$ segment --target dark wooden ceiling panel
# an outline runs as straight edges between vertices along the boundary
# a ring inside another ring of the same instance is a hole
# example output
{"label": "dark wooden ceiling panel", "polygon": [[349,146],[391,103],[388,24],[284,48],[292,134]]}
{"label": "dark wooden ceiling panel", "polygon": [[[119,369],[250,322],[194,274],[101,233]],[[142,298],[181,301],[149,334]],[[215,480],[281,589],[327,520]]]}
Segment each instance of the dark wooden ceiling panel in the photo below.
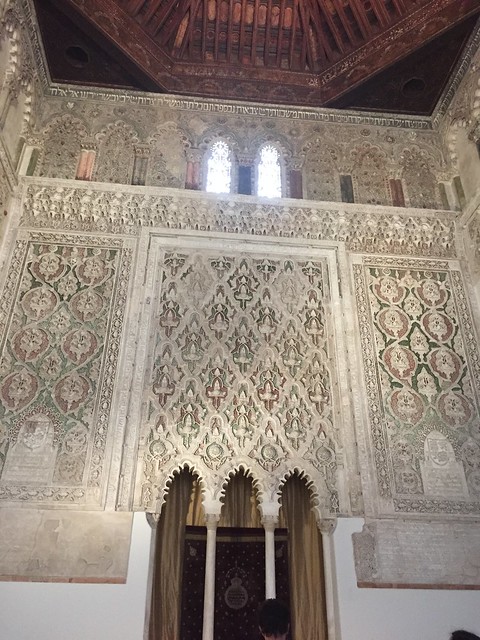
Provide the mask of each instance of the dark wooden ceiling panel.
{"label": "dark wooden ceiling panel", "polygon": [[[54,80],[144,89],[224,99],[230,98],[314,106],[356,107],[424,113],[431,111],[452,67],[474,26],[474,18],[480,14],[480,0],[87,0],[35,0],[40,24],[52,76]],[[386,69],[404,84],[418,76],[414,69],[419,66],[429,82],[422,104],[415,111],[410,105],[414,97],[412,92],[404,103],[398,91],[390,106],[370,94],[377,86],[386,86],[381,72]],[[424,59],[442,55],[443,77],[439,70],[430,75]],[[440,38],[429,56],[421,47]],[[397,62],[401,71],[395,71]]]}

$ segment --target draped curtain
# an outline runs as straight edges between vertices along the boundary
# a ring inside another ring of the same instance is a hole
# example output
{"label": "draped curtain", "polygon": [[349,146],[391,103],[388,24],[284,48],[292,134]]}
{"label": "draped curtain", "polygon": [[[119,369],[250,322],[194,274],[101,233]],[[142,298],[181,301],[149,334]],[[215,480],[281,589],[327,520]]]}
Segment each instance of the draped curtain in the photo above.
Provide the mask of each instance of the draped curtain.
{"label": "draped curtain", "polygon": [[250,528],[262,528],[261,520],[252,479],[248,477],[241,471],[231,478],[226,488],[224,504],[222,508],[221,515],[219,522],[219,527]]}
{"label": "draped curtain", "polygon": [[[292,637],[298,640],[327,640],[326,610],[325,604],[322,542],[311,506],[310,495],[304,479],[294,475],[284,485],[282,492],[279,526],[288,529],[289,542],[288,549],[290,573],[290,601],[292,624]],[[204,517],[200,485],[189,471],[183,469],[173,480],[157,526],[149,635],[149,640],[177,640],[180,636],[181,592],[182,587],[183,555],[186,525],[204,526]],[[231,478],[227,486],[219,526],[239,528],[262,528],[261,520],[252,480],[241,472]]]}
{"label": "draped curtain", "polygon": [[327,625],[324,583],[322,539],[311,507],[310,494],[305,482],[298,475],[294,475],[283,485],[280,514],[280,526],[288,529],[289,543],[290,594],[292,637],[297,640],[327,640]]}
{"label": "draped curtain", "polygon": [[193,512],[192,501],[192,493],[194,489],[194,478],[190,472],[184,470],[177,474],[172,482],[157,525],[153,581],[152,586],[152,599],[150,613],[149,640],[177,640],[180,636],[180,618],[181,584],[183,565],[183,554],[187,514],[189,510]]}

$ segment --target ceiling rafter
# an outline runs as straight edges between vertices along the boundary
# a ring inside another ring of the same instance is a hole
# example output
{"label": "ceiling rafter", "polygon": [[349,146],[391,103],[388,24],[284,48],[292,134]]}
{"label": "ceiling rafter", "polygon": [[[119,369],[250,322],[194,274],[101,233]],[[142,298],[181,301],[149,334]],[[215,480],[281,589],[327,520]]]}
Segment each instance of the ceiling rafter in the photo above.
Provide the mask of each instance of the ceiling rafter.
{"label": "ceiling rafter", "polygon": [[226,57],[227,62],[230,63],[231,59],[232,44],[234,35],[233,25],[233,21],[234,3],[230,1],[229,5],[228,18],[227,32],[227,36],[226,40],[227,42]]}
{"label": "ceiling rafter", "polygon": [[[327,61],[332,59],[333,55],[331,47],[328,42],[328,39],[325,34],[322,27],[320,14],[315,7],[310,12],[310,18],[314,25],[317,35],[318,43],[317,52],[319,52],[323,62],[327,62]],[[311,71],[318,71],[317,57],[315,55],[315,64]]]}
{"label": "ceiling rafter", "polygon": [[[168,44],[173,35],[178,33],[181,24],[185,16],[188,12],[192,4],[193,0],[179,0],[178,8],[173,17],[170,18],[170,22],[165,22],[165,25],[159,37],[159,42],[164,46],[168,46]],[[172,48],[176,47],[174,44]]]}
{"label": "ceiling rafter", "polygon": [[272,0],[268,0],[267,9],[267,18],[265,32],[264,62],[265,67],[269,66],[270,60],[270,45],[271,29],[273,17],[272,8]]}
{"label": "ceiling rafter", "polygon": [[251,52],[250,59],[251,57],[251,63],[255,65],[256,59],[256,53],[258,30],[258,24],[259,4],[259,0],[255,0],[253,22]]}
{"label": "ceiling rafter", "polygon": [[298,64],[295,63],[295,43],[297,22],[298,6],[299,0],[294,0],[292,15],[291,33],[290,37],[289,54],[289,63],[291,69],[298,70]]}
{"label": "ceiling rafter", "polygon": [[316,55],[315,50],[310,33],[310,16],[308,10],[303,3],[298,4],[299,16],[299,20],[303,34],[299,63],[300,68],[305,67],[312,69],[314,68]]}
{"label": "ceiling rafter", "polygon": [[149,27],[151,33],[153,37],[157,36],[157,35],[164,25],[175,8],[175,5],[178,5],[178,0],[174,3],[168,3],[164,5],[160,11],[155,15],[154,13],[155,20]]}
{"label": "ceiling rafter", "polygon": [[372,32],[372,28],[367,18],[362,4],[356,0],[350,0],[349,5],[360,29],[364,40],[368,39]]}
{"label": "ceiling rafter", "polygon": [[344,10],[343,4],[342,4],[341,0],[332,0],[332,4],[335,9],[344,28],[350,40],[351,45],[355,45],[358,41],[352,29],[349,21]]}
{"label": "ceiling rafter", "polygon": [[382,28],[386,28],[391,21],[390,17],[385,7],[383,0],[370,0],[371,4],[376,15]]}
{"label": "ceiling rafter", "polygon": [[187,46],[193,47],[193,31],[195,27],[195,21],[196,17],[200,4],[200,0],[189,0],[189,6],[185,14],[189,12],[189,20],[186,32],[181,46],[180,53],[180,57],[183,58]]}
{"label": "ceiling rafter", "polygon": [[145,4],[147,0],[132,0],[131,7],[131,15],[135,17],[141,10]]}
{"label": "ceiling rafter", "polygon": [[286,0],[281,0],[279,18],[279,24],[278,39],[277,50],[276,63],[277,67],[281,67],[281,59],[283,44],[283,27],[285,19],[285,4]]}
{"label": "ceiling rafter", "polygon": [[329,11],[325,9],[324,3],[321,2],[321,0],[316,0],[316,5],[319,18],[320,20],[322,15],[323,16],[328,25],[333,36],[340,53],[344,53],[345,47],[340,34],[333,20]]}
{"label": "ceiling rafter", "polygon": [[241,65],[244,61],[244,57],[245,35],[246,13],[247,7],[247,0],[242,0],[241,12],[242,12],[240,27],[239,48],[239,61]]}

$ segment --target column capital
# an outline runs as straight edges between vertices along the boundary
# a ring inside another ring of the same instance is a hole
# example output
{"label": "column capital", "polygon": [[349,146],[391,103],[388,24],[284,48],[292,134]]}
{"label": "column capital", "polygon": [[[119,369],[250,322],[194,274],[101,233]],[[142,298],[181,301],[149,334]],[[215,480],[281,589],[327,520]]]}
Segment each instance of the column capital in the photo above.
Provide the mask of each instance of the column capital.
{"label": "column capital", "polygon": [[202,149],[192,147],[188,147],[186,150],[186,157],[187,161],[194,162],[201,162],[205,153],[206,152]]}
{"label": "column capital", "polygon": [[326,535],[328,536],[332,535],[335,529],[337,524],[337,520],[332,518],[327,519],[319,519],[317,523],[319,529],[322,535]]}
{"label": "column capital", "polygon": [[156,512],[152,513],[146,513],[146,518],[148,523],[152,529],[156,529],[157,526],[160,519],[160,513]]}
{"label": "column capital", "polygon": [[261,522],[263,526],[266,531],[274,531],[278,524],[278,517],[275,515],[265,515],[261,518]]}
{"label": "column capital", "polygon": [[220,515],[216,513],[206,513],[205,516],[205,523],[207,530],[216,530],[220,517]]}

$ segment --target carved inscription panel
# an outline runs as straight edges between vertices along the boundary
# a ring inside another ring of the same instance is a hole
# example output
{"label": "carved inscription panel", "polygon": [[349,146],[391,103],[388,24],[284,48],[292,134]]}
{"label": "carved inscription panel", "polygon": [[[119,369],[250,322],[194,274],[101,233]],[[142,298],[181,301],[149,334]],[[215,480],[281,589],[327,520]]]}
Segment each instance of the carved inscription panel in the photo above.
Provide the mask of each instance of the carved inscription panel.
{"label": "carved inscription panel", "polygon": [[460,272],[450,268],[448,263],[410,260],[365,259],[363,264],[354,265],[356,292],[362,339],[362,351],[367,388],[371,444],[379,496],[396,511],[478,513],[480,509],[480,414],[479,410],[480,362],[478,343]]}
{"label": "carved inscription panel", "polygon": [[1,348],[0,373],[0,498],[4,500],[23,500],[49,502],[98,502],[101,498],[111,402],[128,280],[130,251],[122,248],[122,241],[34,233],[16,243],[1,301],[0,322]]}

